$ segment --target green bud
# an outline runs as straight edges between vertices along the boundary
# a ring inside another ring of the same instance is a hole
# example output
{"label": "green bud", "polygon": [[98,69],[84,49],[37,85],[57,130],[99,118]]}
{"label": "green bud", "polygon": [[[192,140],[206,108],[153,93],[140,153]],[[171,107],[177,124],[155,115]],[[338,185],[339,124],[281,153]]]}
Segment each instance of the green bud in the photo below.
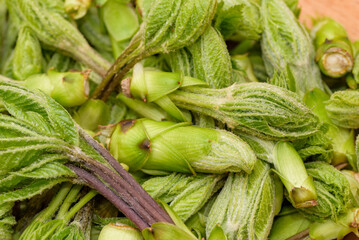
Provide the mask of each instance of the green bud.
{"label": "green bud", "polygon": [[110,107],[104,102],[100,100],[95,100],[91,99],[88,101],[79,108],[75,113],[73,117],[74,119],[82,128],[93,131],[97,129],[99,125],[107,125],[110,118]]}
{"label": "green bud", "polygon": [[347,34],[343,26],[334,20],[329,18],[324,18],[315,22],[315,23],[311,31],[311,35],[314,40],[314,43],[317,50],[316,55],[316,59],[322,72],[328,76],[336,78],[343,76],[352,70],[354,62],[353,55],[353,51]]}
{"label": "green bud", "polygon": [[291,144],[286,142],[278,142],[274,149],[274,166],[276,171],[284,185],[287,191],[289,200],[290,200],[294,207],[299,208],[308,207],[317,205],[317,195],[316,191],[314,187],[312,178],[308,175],[302,160],[299,155]]}
{"label": "green bud", "polygon": [[232,64],[233,68],[240,71],[244,73],[248,80],[248,81],[253,82],[259,82],[254,74],[251,62],[250,61],[247,54],[243,54],[245,55],[236,55],[231,57]]}
{"label": "green bud", "polygon": [[181,73],[175,72],[151,71],[143,68],[142,64],[136,64],[133,71],[133,76],[130,80],[130,82],[122,81],[122,89],[125,94],[142,100],[145,102],[152,102],[157,100],[165,96],[181,87],[184,87],[200,85],[207,85],[206,83],[198,79],[190,77],[184,76]]}
{"label": "green bud", "polygon": [[232,65],[230,56],[228,52],[227,46],[220,33],[214,27],[210,26],[205,31],[199,38],[195,43],[187,47],[192,57],[192,63],[190,66],[193,70],[193,74],[189,75],[207,82],[212,88],[220,88],[227,87],[231,85],[235,82],[233,78]]}
{"label": "green bud", "polygon": [[119,223],[109,223],[109,224],[103,227],[100,233],[98,240],[106,240],[115,239],[122,240],[120,239],[127,240],[143,240],[143,238],[140,231],[130,226]]}
{"label": "green bud", "polygon": [[88,98],[89,91],[88,78],[90,72],[86,70],[82,72],[64,72],[62,73],[49,70],[47,74],[42,74],[34,75],[29,78],[25,81],[25,86],[31,89],[39,89],[43,91],[48,95],[54,99],[59,103],[65,107],[72,107],[80,105],[84,103]]}
{"label": "green bud", "polygon": [[315,221],[322,221],[329,218],[335,221],[337,220],[339,215],[347,211],[351,204],[350,200],[351,196],[350,185],[348,181],[344,175],[330,164],[323,162],[311,162],[305,164],[308,173],[314,180],[314,184],[317,194],[317,205],[315,206],[304,208],[299,208],[298,211],[302,213],[307,219]]}
{"label": "green bud", "polygon": [[153,224],[152,224],[151,228],[147,228],[142,231],[142,234],[145,240],[165,240],[174,239],[193,240],[197,240],[197,238],[193,235],[172,224],[162,222],[158,222]]}
{"label": "green bud", "polygon": [[53,71],[49,71],[48,75],[54,87],[53,91],[51,93],[51,97],[55,99],[58,102],[65,107],[71,107],[80,105],[84,103],[88,99],[89,93],[88,77],[90,72],[91,71],[58,73]]}
{"label": "green bud", "polygon": [[275,210],[275,201],[276,191],[270,172],[270,168],[268,164],[258,160],[251,174],[241,173],[230,173],[224,186],[212,206],[207,219],[206,230],[207,238],[216,226],[221,226],[224,232],[227,236],[229,240],[242,239],[267,239],[273,221]]}
{"label": "green bud", "polygon": [[299,100],[297,94],[291,92],[287,90],[270,84],[253,82],[249,83],[236,84],[224,89],[211,89],[199,87],[188,87],[182,90],[178,90],[170,94],[169,97],[178,107],[201,113],[212,117],[226,124],[229,128],[245,132],[251,135],[270,140],[287,139],[289,140],[305,138],[312,135],[317,132],[320,126],[318,118],[306,107]]}
{"label": "green bud", "polygon": [[18,38],[14,52],[13,62],[13,73],[15,78],[19,80],[24,80],[30,76],[36,74],[41,73],[42,67],[42,57],[41,48],[40,44],[38,40],[34,35],[31,29],[25,26],[20,29],[19,33]]}
{"label": "green bud", "polygon": [[53,92],[54,87],[52,83],[47,74],[37,74],[31,76],[25,80],[25,86],[30,89],[39,89],[48,95],[51,96],[52,90]]}
{"label": "green bud", "polygon": [[274,222],[269,236],[269,240],[285,240],[307,229],[308,229],[311,224],[311,222],[304,217],[304,216],[299,213],[293,213],[276,218]]}
{"label": "green bud", "polygon": [[276,72],[280,74],[283,71],[287,71],[287,67],[295,79],[295,90],[302,98],[306,92],[314,88],[324,89],[318,66],[314,63],[314,57],[315,53],[311,38],[303,26],[299,23],[297,18],[282,0],[263,0],[262,3],[263,31],[261,42],[261,47],[267,72],[271,77]]}
{"label": "green bud", "polygon": [[310,225],[310,229],[309,234],[312,239],[318,240],[337,239],[342,239],[351,232],[354,232],[358,237],[359,217],[359,209],[349,209],[347,212],[340,215],[337,221],[327,220],[321,223],[319,222],[315,222]]}
{"label": "green bud", "polygon": [[141,170],[150,174],[157,174],[171,172],[193,173],[197,172],[212,173],[218,173],[244,171],[248,173],[252,171],[256,158],[253,152],[247,144],[239,138],[229,132],[222,130],[201,128],[192,126],[188,126],[188,123],[158,122],[146,119],[121,121],[116,127],[111,137],[110,147],[110,151],[117,160],[126,164],[130,167],[130,171],[134,171]]}
{"label": "green bud", "polygon": [[343,91],[338,91],[331,95],[330,100],[326,102],[326,106],[325,107],[327,111],[329,117],[333,123],[343,128],[355,128],[353,129],[359,128],[359,90],[345,90]]}
{"label": "green bud", "polygon": [[91,4],[91,0],[65,0],[64,7],[65,7],[65,11],[74,19],[79,19],[86,15],[87,11],[89,8]]}

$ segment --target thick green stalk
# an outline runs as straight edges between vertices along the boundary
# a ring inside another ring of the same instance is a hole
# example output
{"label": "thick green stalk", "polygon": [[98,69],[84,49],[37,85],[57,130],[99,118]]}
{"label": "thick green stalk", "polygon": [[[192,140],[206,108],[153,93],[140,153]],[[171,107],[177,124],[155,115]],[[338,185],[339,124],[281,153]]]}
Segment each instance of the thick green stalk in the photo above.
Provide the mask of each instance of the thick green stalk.
{"label": "thick green stalk", "polygon": [[287,190],[289,200],[293,205],[294,207],[299,208],[308,207],[317,205],[317,193],[313,184],[312,178],[308,175],[303,162],[299,155],[291,144],[286,142],[278,142],[274,149],[274,166],[276,171]]}
{"label": "thick green stalk", "polygon": [[79,192],[80,192],[83,186],[79,185],[74,185],[71,189],[67,196],[64,200],[63,203],[58,211],[57,216],[57,218],[62,219],[66,214],[71,205],[77,200]]}
{"label": "thick green stalk", "polygon": [[313,39],[316,50],[316,59],[322,72],[328,76],[335,78],[341,77],[352,70],[354,62],[354,56],[350,40],[349,41],[348,36],[344,27],[334,20],[329,18],[324,18],[316,21],[311,31],[311,35]]}
{"label": "thick green stalk", "polygon": [[97,191],[95,190],[90,190],[85,196],[81,198],[79,202],[78,202],[71,208],[63,218],[64,221],[66,222],[70,221],[73,216],[85,205],[94,197],[97,195]]}

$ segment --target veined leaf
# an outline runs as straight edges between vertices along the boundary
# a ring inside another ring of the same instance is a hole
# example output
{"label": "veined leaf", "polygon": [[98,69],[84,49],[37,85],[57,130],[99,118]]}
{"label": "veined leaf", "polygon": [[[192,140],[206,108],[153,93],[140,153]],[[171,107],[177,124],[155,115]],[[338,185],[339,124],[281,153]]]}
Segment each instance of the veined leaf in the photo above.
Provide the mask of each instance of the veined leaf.
{"label": "veined leaf", "polygon": [[44,179],[55,178],[63,176],[70,176],[74,177],[76,176],[73,171],[68,168],[64,164],[56,162],[50,162],[30,172],[25,172],[19,173],[15,172],[14,174],[20,176],[28,178],[33,178]]}
{"label": "veined leaf", "polygon": [[[219,188],[216,186],[223,176],[219,175],[203,175],[201,174],[194,176],[177,173],[174,173],[168,176],[151,178],[142,184],[144,188],[154,199],[158,198],[167,203],[168,203],[180,218],[185,221],[202,207],[215,192]],[[219,187],[223,185],[220,183]]]}
{"label": "veined leaf", "polygon": [[23,136],[39,136],[39,133],[31,126],[22,121],[16,119],[12,117],[2,114],[0,114],[0,137],[3,138],[7,138]]}
{"label": "veined leaf", "polygon": [[180,72],[185,76],[193,76],[193,62],[192,57],[188,50],[185,49],[187,48],[183,48],[178,50],[167,55],[171,69],[172,72]]}
{"label": "veined leaf", "polygon": [[331,95],[330,100],[326,102],[326,106],[325,107],[327,111],[329,117],[333,122],[335,124],[341,127],[346,128],[355,128],[353,129],[359,128],[359,116],[358,112],[359,106],[359,90],[345,90],[343,91],[338,91]]}
{"label": "veined leaf", "polygon": [[211,176],[207,176],[203,178],[196,181],[191,182],[191,184],[178,195],[174,199],[170,204],[172,208],[183,221],[185,221],[191,216],[202,208],[208,200],[214,193],[216,185],[223,176],[217,176],[213,175]]}
{"label": "veined leaf", "polygon": [[225,43],[220,33],[214,28],[210,26],[206,30],[196,42],[188,48],[192,55],[193,61],[194,77],[206,81],[211,87],[216,88],[222,88],[227,87],[234,83],[232,80],[232,65],[228,51]]}
{"label": "veined leaf", "polygon": [[42,192],[46,189],[48,189],[59,183],[64,182],[69,180],[65,178],[58,178],[56,179],[43,179],[36,181],[32,183],[27,186],[17,190],[6,192],[1,193],[0,196],[0,202],[4,203],[8,202],[12,202],[16,201],[23,200],[30,198]]}
{"label": "veined leaf", "polygon": [[66,147],[66,143],[58,139],[51,137],[45,137],[37,136],[35,137],[24,137],[4,138],[0,138],[0,150],[5,150],[12,147],[21,147],[33,145],[48,144],[61,145],[65,145]]}
{"label": "veined leaf", "polygon": [[258,160],[251,174],[240,173],[230,174],[225,184],[212,207],[208,216],[206,230],[206,235],[209,236],[212,231],[217,225],[221,226],[229,239],[266,239],[269,233],[274,216],[275,204],[275,190],[273,180],[270,174],[270,169],[268,164]]}
{"label": "veined leaf", "polygon": [[45,94],[39,92],[36,94],[19,85],[0,80],[0,98],[8,112],[19,120],[22,120],[47,135],[54,135],[73,145],[78,145],[78,134],[74,122],[71,117],[63,107]]}
{"label": "veined leaf", "polygon": [[[302,98],[306,92],[314,88],[324,89],[318,66],[314,62],[314,47],[309,35],[302,25],[298,21],[292,12],[282,0],[263,0],[262,2],[261,11],[263,19],[263,32],[261,42],[262,52],[263,58],[267,72],[271,77],[276,71],[279,75],[283,71],[287,71],[289,69],[295,80],[295,90]],[[287,82],[286,86],[291,86],[294,84]],[[288,78],[288,81],[292,80]]]}
{"label": "veined leaf", "polygon": [[262,23],[261,19],[260,8],[258,4],[255,0],[222,0],[223,4],[222,8],[218,11],[218,15],[215,23],[215,27],[219,29],[226,39],[240,40],[245,39],[250,39],[257,40],[260,38],[262,30]]}
{"label": "veined leaf", "polygon": [[157,45],[159,41],[161,41],[164,35],[168,34],[167,31],[172,25],[174,20],[177,16],[179,11],[182,4],[182,0],[158,0],[153,3],[144,21],[146,23],[145,28],[144,41],[145,39],[145,45],[149,47]]}
{"label": "veined leaf", "polygon": [[311,207],[297,209],[302,213],[309,219],[316,221],[321,221],[325,219],[330,218],[335,221],[339,215],[347,210],[350,206],[350,199],[351,195],[350,186],[349,182],[343,174],[332,166],[324,162],[313,162],[305,164],[308,174],[312,176],[314,180],[314,185],[317,191],[318,199],[317,198],[318,205]]}
{"label": "veined leaf", "polygon": [[166,44],[171,45],[183,46],[189,45],[195,41],[203,32],[207,27],[207,25],[213,17],[217,6],[216,0],[208,0],[204,1],[192,0],[187,0],[183,2],[183,3],[179,13],[176,19],[174,31]]}
{"label": "veined leaf", "polygon": [[62,151],[64,150],[63,146],[54,144],[39,144],[37,145],[31,146],[15,147],[0,151],[0,174],[5,174],[11,171],[15,171],[32,163],[36,161],[39,156],[43,153],[47,152]]}
{"label": "veined leaf", "polygon": [[[16,172],[5,175],[0,180],[0,192],[3,192],[8,191],[12,189],[19,188],[28,184],[33,180],[26,176],[25,175],[32,172],[33,171],[38,171],[42,166],[52,162],[62,162],[67,161],[67,157],[63,155],[59,154],[41,154],[35,161],[35,162],[26,167],[25,167],[20,170]],[[47,178],[46,175],[42,178]]]}
{"label": "veined leaf", "polygon": [[11,210],[14,204],[15,203],[9,202],[11,203],[2,203],[0,206],[0,218],[1,218]]}

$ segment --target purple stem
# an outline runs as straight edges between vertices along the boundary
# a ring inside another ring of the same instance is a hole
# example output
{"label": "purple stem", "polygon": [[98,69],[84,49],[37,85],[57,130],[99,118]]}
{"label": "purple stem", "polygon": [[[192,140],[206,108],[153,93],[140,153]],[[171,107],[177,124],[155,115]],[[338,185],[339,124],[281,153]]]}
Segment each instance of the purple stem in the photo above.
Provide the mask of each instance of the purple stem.
{"label": "purple stem", "polygon": [[119,197],[110,189],[102,182],[97,178],[85,170],[81,168],[75,166],[71,164],[67,164],[68,167],[72,170],[92,188],[96,189],[98,192],[106,198],[117,208],[128,218],[137,226],[138,226],[141,231],[146,228],[150,226],[139,216],[138,216],[136,212],[132,210],[130,206],[129,206]]}
{"label": "purple stem", "polygon": [[138,202],[138,198],[142,197],[131,194],[131,191],[128,191],[128,187],[126,182],[119,176],[106,167],[99,167],[93,164],[85,163],[87,168],[99,176],[114,189],[123,200],[143,219],[150,225],[158,221],[156,218],[157,215],[156,212],[152,212],[146,208],[147,203],[145,201],[144,205]]}
{"label": "purple stem", "polygon": [[160,222],[166,222],[174,224],[172,220],[169,216],[159,205],[136,181],[121,165],[110,153],[95,140],[90,136],[82,129],[79,126],[79,132],[86,142],[87,142],[106,160],[130,186],[132,186],[133,190],[139,194],[140,198],[144,200],[149,206],[149,209],[158,213],[158,218]]}

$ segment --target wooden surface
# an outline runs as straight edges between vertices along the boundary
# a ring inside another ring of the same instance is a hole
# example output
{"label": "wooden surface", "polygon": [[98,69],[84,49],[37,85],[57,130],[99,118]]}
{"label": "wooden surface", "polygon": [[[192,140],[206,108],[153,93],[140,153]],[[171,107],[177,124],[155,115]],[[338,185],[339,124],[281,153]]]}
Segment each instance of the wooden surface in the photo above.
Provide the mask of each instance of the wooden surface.
{"label": "wooden surface", "polygon": [[348,33],[351,40],[359,40],[359,0],[299,0],[299,4],[302,8],[300,19],[304,24],[310,26],[311,18],[317,16],[329,16],[331,17],[343,25],[346,29]]}

